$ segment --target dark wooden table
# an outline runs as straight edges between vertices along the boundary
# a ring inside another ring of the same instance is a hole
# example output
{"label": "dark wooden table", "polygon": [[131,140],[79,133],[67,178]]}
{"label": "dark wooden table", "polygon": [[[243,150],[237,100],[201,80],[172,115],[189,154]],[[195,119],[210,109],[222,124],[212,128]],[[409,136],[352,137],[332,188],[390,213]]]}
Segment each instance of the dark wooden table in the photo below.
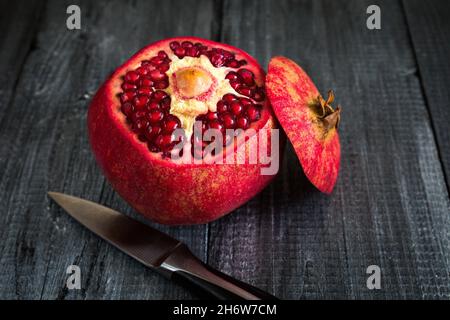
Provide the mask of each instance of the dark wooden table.
{"label": "dark wooden table", "polygon": [[[46,196],[48,190],[60,191],[97,201],[142,220],[112,189],[100,172],[91,153],[86,134],[86,110],[95,90],[115,67],[144,45],[169,36],[193,35],[225,42],[243,48],[254,56],[266,67],[271,56],[284,55],[296,60],[308,71],[323,92],[332,87],[344,109],[341,126],[342,164],[338,184],[331,196],[320,194],[306,180],[292,149],[288,147],[278,178],[259,195],[233,213],[213,223],[191,227],[168,227],[151,224],[187,243],[200,258],[224,272],[288,299],[343,298],[369,299],[416,298],[450,298],[450,207],[449,192],[450,170],[450,21],[449,1],[375,1],[381,8],[381,30],[368,30],[366,9],[374,1],[197,1],[60,1],[36,2],[15,0],[0,2],[0,299],[158,299],[196,298],[190,292],[164,279],[101,240],[74,221]],[[66,28],[66,7],[77,3],[82,9],[82,30],[70,31]],[[82,290],[65,289],[67,265],[80,265]],[[368,290],[366,267],[377,264],[381,270],[381,290]]]}

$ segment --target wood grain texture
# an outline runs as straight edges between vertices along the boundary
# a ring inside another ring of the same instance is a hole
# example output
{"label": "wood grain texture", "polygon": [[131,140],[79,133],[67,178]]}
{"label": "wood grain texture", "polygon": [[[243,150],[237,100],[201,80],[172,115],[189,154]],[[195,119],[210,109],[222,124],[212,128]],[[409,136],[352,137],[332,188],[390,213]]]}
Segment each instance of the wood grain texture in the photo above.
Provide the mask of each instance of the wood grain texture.
{"label": "wood grain texture", "polygon": [[448,40],[450,32],[450,2],[446,1],[433,1],[427,2],[412,0],[414,1],[406,1],[402,0],[407,19],[411,41],[412,41],[425,96],[433,124],[434,129],[439,148],[439,154],[446,176],[447,187],[450,191],[450,131],[449,127],[450,119],[450,91],[448,87],[450,82],[450,44]]}
{"label": "wood grain texture", "polygon": [[[143,221],[111,188],[101,174],[91,154],[86,135],[86,109],[96,89],[115,68],[141,47],[155,40],[171,36],[192,35],[219,40],[241,47],[257,58],[265,68],[271,56],[284,55],[296,60],[308,71],[322,92],[332,87],[344,109],[340,131],[343,159],[337,188],[330,197],[318,193],[304,177],[291,146],[287,147],[278,178],[266,190],[235,212],[207,226],[183,227],[156,227],[187,243],[198,256],[224,272],[288,299],[337,298],[450,298],[450,204],[443,167],[448,171],[448,134],[445,124],[450,68],[438,68],[449,65],[447,47],[435,48],[436,42],[441,43],[448,25],[442,12],[444,4],[421,5],[417,2],[379,1],[382,12],[382,31],[366,30],[366,9],[371,1],[308,1],[304,0],[262,1],[163,1],[77,1],[82,11],[82,31],[68,31],[65,26],[66,7],[74,1],[27,2],[29,1],[0,2],[2,36],[0,40],[0,213],[0,299],[175,299],[196,297],[124,255],[76,223],[45,195],[48,190],[59,191],[97,201]],[[82,291],[65,290],[66,269],[69,264],[78,264],[82,271]],[[382,290],[372,291],[366,288],[366,267],[373,264],[380,265],[382,273]],[[430,57],[430,49],[439,52]]]}
{"label": "wood grain texture", "polygon": [[[210,1],[166,1],[164,6],[144,1],[83,1],[77,3],[82,9],[82,31],[70,31],[66,29],[66,8],[72,1],[49,1],[39,23],[35,22],[35,44],[23,63],[21,75],[13,91],[12,103],[6,112],[2,105],[0,136],[0,150],[1,200],[0,231],[1,247],[0,298],[40,299],[127,298],[149,299],[168,298],[193,298],[189,291],[172,284],[99,239],[74,221],[46,196],[48,190],[60,191],[100,202],[133,216],[137,216],[114,192],[104,179],[95,163],[88,144],[86,133],[86,113],[89,102],[96,89],[115,68],[141,47],[155,40],[176,35],[194,35],[211,38],[217,26],[214,20],[215,8]],[[206,259],[207,225],[188,228],[166,228],[158,226],[188,244],[200,258]],[[82,291],[65,291],[66,269],[69,264],[78,264],[82,271]],[[24,56],[17,44],[9,55]],[[27,8],[27,1],[18,4],[18,8]],[[177,21],[175,27],[166,22]],[[17,9],[10,14],[19,14]]]}
{"label": "wood grain texture", "polygon": [[0,116],[6,115],[6,110],[10,107],[11,97],[14,90],[17,84],[18,79],[22,71],[23,64],[29,54],[34,48],[34,43],[36,31],[35,27],[38,23],[44,9],[44,3],[36,1],[29,1],[25,7],[20,1],[2,1],[0,4],[0,30],[2,30],[0,41],[0,103]]}
{"label": "wood grain texture", "polygon": [[[289,147],[278,179],[260,195],[231,215],[211,225],[209,263],[236,277],[270,291],[282,298],[358,298],[368,299],[391,298],[450,298],[449,253],[449,200],[427,111],[402,9],[398,2],[381,1],[383,24],[382,31],[371,31],[366,28],[366,10],[371,1],[225,1],[222,40],[245,49],[258,58],[266,67],[270,56],[284,55],[294,59],[306,69],[322,91],[334,88],[339,103],[344,106],[340,130],[342,145],[342,165],[337,187],[331,197],[319,194],[306,180],[292,151]],[[373,264],[380,266],[382,273],[382,290],[372,291],[366,288],[366,267]]]}

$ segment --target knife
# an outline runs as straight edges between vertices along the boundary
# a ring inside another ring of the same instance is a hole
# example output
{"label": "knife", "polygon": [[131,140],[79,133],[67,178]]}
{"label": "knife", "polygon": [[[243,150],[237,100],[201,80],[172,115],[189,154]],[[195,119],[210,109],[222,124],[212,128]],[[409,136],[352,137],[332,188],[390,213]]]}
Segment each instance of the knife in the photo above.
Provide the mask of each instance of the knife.
{"label": "knife", "polygon": [[129,217],[109,208],[87,200],[56,192],[48,192],[49,196],[76,220],[87,228],[125,253],[166,277],[188,287],[194,287],[219,299],[271,300],[277,298],[267,293],[250,285],[233,278],[210,267],[194,256],[186,245],[168,235]]}

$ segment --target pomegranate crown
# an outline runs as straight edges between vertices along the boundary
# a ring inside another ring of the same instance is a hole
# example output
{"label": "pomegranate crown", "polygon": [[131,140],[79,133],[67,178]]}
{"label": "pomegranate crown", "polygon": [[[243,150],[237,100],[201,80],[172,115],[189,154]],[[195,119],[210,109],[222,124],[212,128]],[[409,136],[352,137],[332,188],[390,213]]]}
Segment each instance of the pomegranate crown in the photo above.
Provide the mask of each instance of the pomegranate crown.
{"label": "pomegranate crown", "polygon": [[331,130],[333,128],[337,129],[340,121],[341,106],[339,104],[335,109],[330,105],[334,102],[335,96],[333,90],[328,90],[328,96],[326,101],[320,94],[317,99],[319,103],[318,113],[318,117],[322,120],[324,125],[327,130]]}

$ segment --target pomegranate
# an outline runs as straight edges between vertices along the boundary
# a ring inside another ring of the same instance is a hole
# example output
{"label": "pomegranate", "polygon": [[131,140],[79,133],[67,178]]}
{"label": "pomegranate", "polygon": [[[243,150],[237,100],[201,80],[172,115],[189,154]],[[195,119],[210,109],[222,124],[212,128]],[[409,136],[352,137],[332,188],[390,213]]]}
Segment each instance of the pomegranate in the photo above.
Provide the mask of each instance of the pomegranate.
{"label": "pomegranate", "polygon": [[[261,174],[261,168],[268,166],[263,161],[225,164],[197,160],[208,154],[212,160],[225,155],[234,155],[237,150],[244,150],[244,158],[250,158],[253,140],[246,136],[246,132],[267,133],[258,137],[259,144],[264,143],[270,151],[272,146],[271,131],[278,126],[265,93],[265,74],[254,58],[238,48],[204,39],[190,37],[166,39],[152,44],[142,49],[116,70],[97,92],[90,106],[88,116],[89,139],[96,158],[105,175],[116,191],[141,214],[155,221],[165,224],[192,224],[205,223],[218,218],[238,207],[257,194],[274,178],[275,174]],[[223,147],[220,152],[208,148],[215,140],[203,141],[194,133],[198,123],[200,132],[210,129],[220,131]],[[230,136],[227,129],[240,129],[237,136]],[[237,139],[243,134],[246,139]],[[175,152],[181,157],[172,157]],[[181,129],[184,134],[176,135]]]}
{"label": "pomegranate", "polygon": [[307,177],[320,191],[331,194],[337,179],[340,163],[340,144],[337,129],[340,117],[340,107],[334,108],[330,105],[334,100],[334,94],[330,90],[327,100],[323,99],[313,82],[303,69],[290,59],[283,57],[275,57],[270,60],[266,82],[267,93],[276,116],[292,144]]}

